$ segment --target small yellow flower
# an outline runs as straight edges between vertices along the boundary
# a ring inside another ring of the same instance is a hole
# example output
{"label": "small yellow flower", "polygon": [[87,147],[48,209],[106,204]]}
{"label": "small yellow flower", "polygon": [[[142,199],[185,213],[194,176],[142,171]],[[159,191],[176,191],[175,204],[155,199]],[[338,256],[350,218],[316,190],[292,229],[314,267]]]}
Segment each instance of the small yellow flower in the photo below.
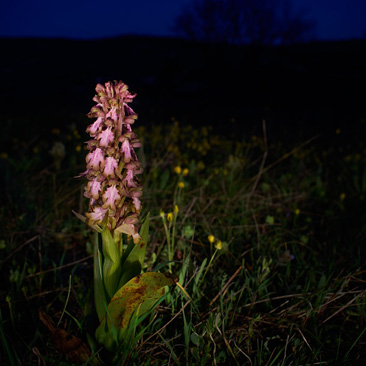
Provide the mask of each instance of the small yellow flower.
{"label": "small yellow flower", "polygon": [[182,172],[183,176],[187,176],[189,173],[189,169],[185,168],[185,170],[184,168]]}
{"label": "small yellow flower", "polygon": [[8,154],[6,152],[2,152],[1,154],[0,152],[0,159],[5,160],[8,158]]}
{"label": "small yellow flower", "polygon": [[346,194],[345,193],[341,193],[340,196],[340,200],[343,201],[344,201],[345,197],[346,199]]}
{"label": "small yellow flower", "polygon": [[160,210],[160,216],[161,218],[165,218],[165,212],[162,210]]}
{"label": "small yellow flower", "polygon": [[170,212],[167,214],[167,218],[168,222],[172,222],[173,220],[174,215],[173,212]]}
{"label": "small yellow flower", "polygon": [[295,209],[295,215],[299,215],[300,213],[300,209],[296,208],[298,209]]}
{"label": "small yellow flower", "polygon": [[341,129],[338,128],[338,130],[337,128],[335,132],[338,136],[341,132]]}
{"label": "small yellow flower", "polygon": [[176,215],[179,211],[179,208],[176,204],[174,207],[174,212]]}
{"label": "small yellow flower", "polygon": [[177,166],[174,168],[174,172],[179,175],[181,174],[182,170],[183,169],[179,166]]}
{"label": "small yellow flower", "polygon": [[183,189],[185,186],[184,182],[179,182],[178,185],[179,188]]}
{"label": "small yellow flower", "polygon": [[81,145],[77,145],[75,148],[76,151],[79,152],[81,151]]}
{"label": "small yellow flower", "polygon": [[207,240],[208,238],[208,240],[211,244],[214,243],[215,239],[216,238],[212,235],[208,235]]}
{"label": "small yellow flower", "polygon": [[217,250],[221,250],[222,248],[222,242],[220,241],[218,241],[214,244],[216,245],[214,245]]}

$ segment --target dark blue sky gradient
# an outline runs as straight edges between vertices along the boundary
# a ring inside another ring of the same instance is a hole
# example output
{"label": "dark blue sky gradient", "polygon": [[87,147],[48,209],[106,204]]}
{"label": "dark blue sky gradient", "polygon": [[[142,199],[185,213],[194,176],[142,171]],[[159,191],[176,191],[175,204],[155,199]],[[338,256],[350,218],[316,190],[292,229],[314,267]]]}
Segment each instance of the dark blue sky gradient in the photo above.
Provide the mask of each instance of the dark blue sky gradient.
{"label": "dark blue sky gradient", "polygon": [[[61,37],[79,39],[88,39],[130,34],[166,36],[175,36],[171,29],[175,18],[180,12],[183,6],[191,1],[187,0],[106,0],[65,0],[61,1],[47,0],[15,0],[11,1],[2,1],[0,8],[0,37]],[[296,11],[303,9],[307,10],[308,18],[315,20],[317,27],[317,39],[324,40],[366,38],[366,0],[291,0],[292,7]]]}

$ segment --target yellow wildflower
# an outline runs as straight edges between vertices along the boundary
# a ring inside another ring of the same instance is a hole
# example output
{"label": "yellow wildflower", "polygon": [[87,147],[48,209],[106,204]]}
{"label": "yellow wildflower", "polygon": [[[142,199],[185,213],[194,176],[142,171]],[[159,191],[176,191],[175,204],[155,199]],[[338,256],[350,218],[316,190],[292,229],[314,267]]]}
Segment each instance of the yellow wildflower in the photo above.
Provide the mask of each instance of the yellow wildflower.
{"label": "yellow wildflower", "polygon": [[185,168],[185,170],[184,168],[182,172],[183,176],[187,176],[189,173],[189,169]]}
{"label": "yellow wildflower", "polygon": [[211,244],[214,243],[215,239],[215,237],[214,236],[210,234],[210,236],[209,234],[207,238],[208,240]]}
{"label": "yellow wildflower", "polygon": [[165,218],[165,212],[162,210],[160,210],[160,216],[161,218]]}
{"label": "yellow wildflower", "polygon": [[79,152],[81,151],[81,145],[77,145],[75,148],[76,151]]}
{"label": "yellow wildflower", "polygon": [[299,215],[300,213],[300,209],[296,208],[298,209],[295,209],[295,215]]}
{"label": "yellow wildflower", "polygon": [[222,242],[220,241],[218,241],[214,244],[216,245],[214,245],[217,250],[221,250],[222,248]]}
{"label": "yellow wildflower", "polygon": [[177,213],[179,212],[179,208],[176,204],[174,207],[174,213],[178,214]]}
{"label": "yellow wildflower", "polygon": [[179,188],[183,189],[185,187],[184,182],[179,182],[178,185]]}
{"label": "yellow wildflower", "polygon": [[345,197],[346,199],[346,194],[345,193],[341,193],[340,196],[340,200],[343,201],[344,201]]}
{"label": "yellow wildflower", "polygon": [[168,222],[172,222],[173,220],[174,215],[173,212],[170,212],[167,214],[167,218]]}
{"label": "yellow wildflower", "polygon": [[176,166],[174,169],[174,172],[179,175],[181,174],[182,170],[180,166]]}

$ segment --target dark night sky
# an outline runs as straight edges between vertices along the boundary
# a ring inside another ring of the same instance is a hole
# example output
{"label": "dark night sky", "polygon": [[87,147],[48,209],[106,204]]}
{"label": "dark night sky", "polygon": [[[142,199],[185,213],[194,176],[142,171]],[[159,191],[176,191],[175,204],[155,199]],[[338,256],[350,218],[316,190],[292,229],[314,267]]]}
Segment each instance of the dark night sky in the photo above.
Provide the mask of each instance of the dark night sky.
{"label": "dark night sky", "polygon": [[[175,18],[180,12],[183,6],[191,1],[187,0],[119,0],[100,1],[92,0],[65,0],[61,1],[47,0],[16,0],[12,1],[2,1],[0,8],[0,37],[61,37],[81,39],[97,38],[128,34],[142,34],[147,35],[170,36],[175,34],[170,30]],[[345,39],[366,37],[366,0],[290,0],[293,10],[307,10],[308,18],[314,20],[317,25],[317,38],[321,40]]]}

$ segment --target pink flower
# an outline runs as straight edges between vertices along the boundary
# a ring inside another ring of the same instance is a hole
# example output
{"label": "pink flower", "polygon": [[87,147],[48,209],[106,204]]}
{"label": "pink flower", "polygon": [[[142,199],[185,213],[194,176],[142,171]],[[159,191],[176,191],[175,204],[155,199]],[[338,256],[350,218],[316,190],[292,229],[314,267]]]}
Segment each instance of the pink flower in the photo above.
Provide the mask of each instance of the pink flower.
{"label": "pink flower", "polygon": [[99,193],[101,190],[101,182],[100,182],[95,179],[93,180],[88,182],[87,188],[87,192],[90,192],[91,197],[96,200],[99,198]]}
{"label": "pink flower", "polygon": [[104,119],[103,117],[99,117],[96,121],[87,128],[86,132],[90,133],[91,136],[94,136],[96,134],[100,127]]}
{"label": "pink flower", "polygon": [[104,176],[109,177],[109,176],[114,178],[115,176],[115,169],[118,169],[118,164],[116,160],[112,157],[107,157],[105,163],[105,165],[103,173]]}
{"label": "pink flower", "polygon": [[118,118],[117,113],[117,108],[113,108],[107,113],[106,117],[109,118],[110,118],[115,122],[116,122]]}
{"label": "pink flower", "polygon": [[100,148],[96,148],[94,151],[89,153],[86,157],[87,167],[90,168],[94,168],[92,169],[97,170],[104,165],[104,157],[103,152]]}
{"label": "pink flower", "polygon": [[109,207],[113,210],[117,209],[116,208],[116,201],[118,201],[122,198],[121,197],[119,194],[118,190],[115,185],[112,186],[107,188],[106,192],[103,195],[104,204],[103,207],[105,208]]}
{"label": "pink flower", "polygon": [[128,139],[124,139],[126,140],[122,143],[121,150],[121,151],[124,155],[124,161],[125,163],[129,163],[131,159],[131,147]]}
{"label": "pink flower", "polygon": [[135,188],[136,186],[135,182],[133,181],[134,175],[133,170],[127,170],[127,173],[125,179],[126,182],[128,187],[132,187]]}
{"label": "pink flower", "polygon": [[104,147],[108,147],[111,142],[114,141],[114,134],[112,131],[111,126],[103,131],[98,135],[98,139],[100,140],[100,146]]}
{"label": "pink flower", "polygon": [[95,207],[92,213],[86,213],[86,215],[92,223],[93,224],[97,224],[102,222],[108,210],[101,207]]}
{"label": "pink flower", "polygon": [[137,197],[133,197],[133,202],[137,211],[140,211],[141,209],[141,202]]}

